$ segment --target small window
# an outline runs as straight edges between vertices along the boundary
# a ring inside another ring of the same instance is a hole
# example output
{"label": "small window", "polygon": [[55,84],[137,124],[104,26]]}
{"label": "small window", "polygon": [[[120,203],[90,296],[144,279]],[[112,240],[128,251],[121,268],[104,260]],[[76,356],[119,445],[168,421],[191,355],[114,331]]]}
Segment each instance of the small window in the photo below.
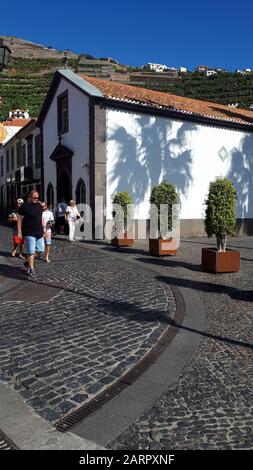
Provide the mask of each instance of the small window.
{"label": "small window", "polygon": [[6,171],[8,172],[10,168],[9,165],[9,150],[6,150]]}
{"label": "small window", "polygon": [[3,177],[4,173],[4,158],[5,157],[1,156],[1,177]]}
{"label": "small window", "polygon": [[35,164],[36,168],[40,168],[41,164],[41,138],[40,134],[35,137]]}
{"label": "small window", "polygon": [[17,168],[19,168],[21,163],[21,144],[19,141],[16,145],[16,149],[17,161]]}
{"label": "small window", "polygon": [[24,145],[22,145],[21,150],[21,166],[25,166],[26,162],[26,146]]}
{"label": "small window", "polygon": [[28,160],[28,166],[32,166],[33,162],[33,136],[31,135],[27,137],[27,144]]}
{"label": "small window", "polygon": [[15,151],[14,147],[11,147],[11,169],[13,170],[15,167]]}
{"label": "small window", "polygon": [[58,134],[63,134],[67,132],[68,132],[69,123],[68,108],[68,92],[66,91],[58,97]]}

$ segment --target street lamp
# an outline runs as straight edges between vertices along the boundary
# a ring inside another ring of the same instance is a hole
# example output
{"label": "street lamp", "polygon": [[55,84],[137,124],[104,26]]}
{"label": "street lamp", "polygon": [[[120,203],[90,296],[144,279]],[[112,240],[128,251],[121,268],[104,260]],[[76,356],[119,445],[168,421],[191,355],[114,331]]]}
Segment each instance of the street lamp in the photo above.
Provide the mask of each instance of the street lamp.
{"label": "street lamp", "polygon": [[4,40],[0,38],[0,73],[5,67],[6,69],[7,65],[11,52],[11,51],[8,46],[4,45],[3,41]]}

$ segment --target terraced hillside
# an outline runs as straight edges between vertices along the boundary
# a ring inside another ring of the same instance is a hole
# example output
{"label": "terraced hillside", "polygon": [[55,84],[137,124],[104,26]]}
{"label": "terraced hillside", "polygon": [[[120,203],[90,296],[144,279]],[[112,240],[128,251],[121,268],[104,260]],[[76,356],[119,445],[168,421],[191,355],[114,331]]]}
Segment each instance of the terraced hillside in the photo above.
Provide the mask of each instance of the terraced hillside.
{"label": "terraced hillside", "polygon": [[[100,77],[107,79],[120,80],[121,82],[188,97],[211,101],[224,104],[236,104],[240,107],[248,109],[253,105],[253,73],[242,75],[234,73],[225,73],[221,72],[208,78],[202,73],[189,72],[167,80],[163,73],[151,73],[140,68],[124,66],[105,58],[96,59],[88,54],[77,55],[68,50],[68,66],[75,72],[79,71],[85,74]],[[9,109],[29,109],[31,116],[36,117],[40,109],[55,71],[63,66],[63,51],[57,51],[49,46],[45,47],[22,39],[5,37],[4,41],[13,51],[9,64],[8,69],[0,74],[0,96],[4,102],[0,108],[0,120],[6,119]]]}
{"label": "terraced hillside", "polygon": [[238,103],[238,107],[248,109],[253,103],[253,73],[242,75],[235,73],[229,73],[227,72],[207,77],[200,73],[189,73],[181,75],[181,80],[174,83],[168,91],[175,94],[188,97],[211,101],[227,105],[227,104]]}
{"label": "terraced hillside", "polygon": [[[36,117],[38,114],[51,81],[54,73],[56,69],[62,67],[62,59],[35,59],[11,58],[8,69],[7,71],[0,73],[0,95],[4,101],[0,109],[0,120],[6,119],[9,109],[29,109],[31,116]],[[71,67],[75,70],[75,59],[69,61]]]}

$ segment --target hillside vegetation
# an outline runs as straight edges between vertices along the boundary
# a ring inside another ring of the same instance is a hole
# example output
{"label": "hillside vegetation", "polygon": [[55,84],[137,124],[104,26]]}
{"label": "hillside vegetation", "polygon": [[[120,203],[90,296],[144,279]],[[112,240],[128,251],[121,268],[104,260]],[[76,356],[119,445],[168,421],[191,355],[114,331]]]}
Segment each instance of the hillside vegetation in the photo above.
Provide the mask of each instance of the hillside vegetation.
{"label": "hillside vegetation", "polygon": [[[6,119],[9,109],[28,109],[32,117],[37,117],[45,97],[54,74],[55,70],[62,67],[62,61],[59,59],[33,59],[11,58],[8,69],[7,71],[0,73],[0,95],[4,101],[0,109],[0,120]],[[69,61],[69,65],[75,70],[75,59]]]}
{"label": "hillside vegetation", "polygon": [[[3,104],[0,108],[0,120],[7,119],[9,109],[28,109],[33,117],[37,117],[55,71],[63,66],[62,60],[63,52],[57,51],[16,38],[9,38],[9,46],[15,48],[9,62],[8,69],[0,74],[0,96],[3,100]],[[155,80],[150,81],[149,88],[159,91],[168,92],[178,95],[225,104],[238,104],[239,107],[248,109],[253,103],[253,73],[243,75],[232,73],[223,72],[207,77],[203,73],[187,72],[178,77],[164,81],[163,74],[155,74]],[[80,57],[68,51],[68,65],[75,73],[79,70],[86,74],[110,79],[114,65],[94,59],[94,66],[91,59],[80,63]],[[134,70],[138,75],[138,70],[143,75],[149,75],[141,69],[122,66],[123,78],[126,77],[125,83],[134,84],[138,86],[148,86],[137,82],[135,77],[130,73],[130,82],[127,75]],[[86,55],[86,58],[92,59],[92,56]],[[52,53],[52,57],[47,56]]]}
{"label": "hillside vegetation", "polygon": [[172,84],[172,86],[167,90],[175,94],[192,98],[211,101],[227,105],[238,103],[238,107],[243,108],[249,108],[253,103],[253,75],[252,73],[244,75],[233,73],[221,73],[207,77],[200,73],[188,73],[182,75],[180,80]]}

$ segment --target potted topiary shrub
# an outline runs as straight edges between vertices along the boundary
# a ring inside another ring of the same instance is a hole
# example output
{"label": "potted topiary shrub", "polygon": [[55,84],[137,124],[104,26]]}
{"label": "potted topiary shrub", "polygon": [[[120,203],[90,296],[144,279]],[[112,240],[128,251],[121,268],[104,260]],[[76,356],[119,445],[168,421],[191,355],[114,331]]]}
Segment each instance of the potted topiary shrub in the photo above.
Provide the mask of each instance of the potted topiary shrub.
{"label": "potted topiary shrub", "polygon": [[167,182],[168,181],[164,181],[153,188],[151,194],[150,199],[150,203],[156,206],[158,211],[158,238],[149,238],[149,250],[151,255],[156,256],[170,255],[173,254],[177,255],[178,245],[178,240],[174,239],[170,236],[162,237],[161,230],[161,215],[160,204],[166,204],[168,208],[165,215],[163,214],[164,219],[163,220],[168,228],[169,231],[171,231],[173,227],[173,204],[178,204],[179,200],[178,194],[174,185]]}
{"label": "potted topiary shrub", "polygon": [[230,180],[225,178],[217,178],[215,181],[210,183],[208,196],[205,202],[206,206],[204,223],[206,232],[209,238],[210,237],[215,234],[217,243],[217,248],[202,248],[202,265],[205,270],[217,273],[224,272],[237,272],[240,268],[240,252],[226,249],[226,236],[235,236],[236,226],[236,201],[237,197],[235,188]]}
{"label": "potted topiary shrub", "polygon": [[[117,247],[126,246],[132,246],[134,242],[132,234],[127,231],[127,209],[128,205],[132,204],[132,200],[131,197],[128,192],[117,192],[113,199],[113,205],[117,205],[122,207],[124,220],[123,224],[123,228],[120,233],[116,233],[116,236],[112,238],[111,242],[113,246],[119,246]],[[113,212],[115,216],[115,209]]]}

